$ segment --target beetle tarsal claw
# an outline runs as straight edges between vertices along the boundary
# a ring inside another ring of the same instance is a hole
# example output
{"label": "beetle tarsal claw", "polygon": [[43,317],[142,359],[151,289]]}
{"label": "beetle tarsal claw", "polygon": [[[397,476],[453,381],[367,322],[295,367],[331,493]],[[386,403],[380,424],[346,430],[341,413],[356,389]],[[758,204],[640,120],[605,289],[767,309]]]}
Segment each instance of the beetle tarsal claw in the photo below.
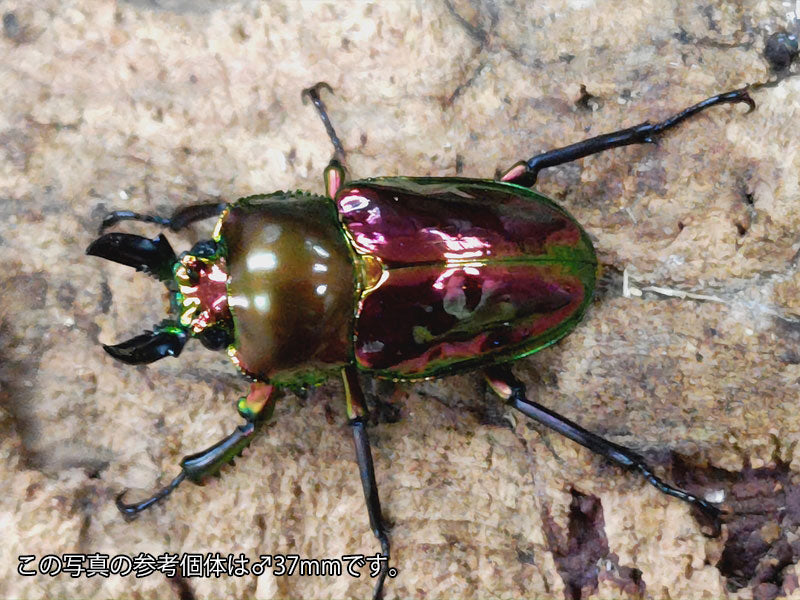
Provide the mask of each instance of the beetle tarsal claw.
{"label": "beetle tarsal claw", "polygon": [[124,515],[127,520],[132,520],[141,512],[169,495],[186,477],[186,473],[183,471],[178,475],[166,486],[149,498],[141,502],[129,504],[123,502],[123,498],[128,490],[126,489],[117,495],[115,503],[119,511]]}
{"label": "beetle tarsal claw", "polygon": [[707,513],[703,513],[709,521],[708,526],[710,529],[710,533],[706,533],[706,531],[701,531],[703,536],[711,539],[716,538],[720,536],[722,531],[722,521],[719,515],[711,515]]}
{"label": "beetle tarsal claw", "polygon": [[324,89],[334,95],[334,89],[327,83],[321,81],[310,87],[301,91],[301,99],[303,104],[307,104],[308,100],[317,101],[319,100],[319,94],[320,90]]}
{"label": "beetle tarsal claw", "polygon": [[86,251],[87,254],[96,256],[146,272],[165,282],[172,280],[172,267],[177,259],[174,251],[164,235],[159,235],[152,239],[136,235],[116,232],[103,235],[90,244]]}
{"label": "beetle tarsal claw", "polygon": [[135,365],[151,363],[167,356],[177,357],[181,352],[188,339],[188,335],[177,327],[166,331],[147,332],[115,345],[102,345],[106,352],[116,359],[126,363]]}
{"label": "beetle tarsal claw", "polygon": [[116,496],[115,500],[115,504],[119,511],[131,519],[135,517],[137,513],[133,509],[135,505],[125,503],[123,499],[129,490],[125,488]]}

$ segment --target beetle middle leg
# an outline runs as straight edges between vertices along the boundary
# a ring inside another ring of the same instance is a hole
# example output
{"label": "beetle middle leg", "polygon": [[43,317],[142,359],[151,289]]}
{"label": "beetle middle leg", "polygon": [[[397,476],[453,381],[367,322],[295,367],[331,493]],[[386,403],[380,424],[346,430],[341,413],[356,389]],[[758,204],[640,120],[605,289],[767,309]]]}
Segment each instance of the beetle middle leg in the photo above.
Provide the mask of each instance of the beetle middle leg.
{"label": "beetle middle leg", "polygon": [[389,571],[390,545],[383,520],[369,441],[366,430],[367,411],[362,390],[357,378],[356,371],[353,367],[345,367],[342,372],[346,401],[346,406],[348,421],[352,428],[357,461],[371,527],[374,534],[381,544],[382,553],[386,560],[381,563],[381,570],[373,592],[373,600],[381,599],[385,579]]}
{"label": "beetle middle leg", "polygon": [[166,497],[186,479],[198,484],[203,484],[209,476],[218,475],[222,467],[233,462],[252,441],[260,428],[273,414],[276,398],[273,386],[261,383],[253,383],[249,395],[238,400],[238,410],[241,416],[245,418],[245,424],[237,427],[230,435],[203,451],[184,457],[181,462],[181,472],[166,486],[149,498],[139,502],[128,504],[123,501],[125,490],[117,496],[116,506],[127,518],[132,519],[139,513]]}
{"label": "beetle middle leg", "polygon": [[324,172],[324,178],[327,197],[333,198],[346,180],[345,157],[345,151],[328,115],[326,107],[319,94],[320,90],[326,89],[333,94],[331,86],[324,82],[319,82],[313,86],[302,91],[301,96],[304,103],[310,98],[324,126],[328,136],[334,148],[334,153]]}
{"label": "beetle middle leg", "polygon": [[534,156],[527,161],[520,161],[507,170],[499,179],[503,181],[529,187],[534,185],[540,171],[546,168],[562,164],[611,149],[634,144],[655,143],[659,135],[712,106],[728,103],[745,103],[750,107],[748,113],[756,107],[746,88],[740,89],[710,97],[660,122],[653,124],[647,121],[633,127],[601,135],[579,142]]}
{"label": "beetle middle leg", "polygon": [[702,499],[688,492],[667,484],[655,475],[652,469],[639,454],[628,448],[616,444],[588,431],[577,424],[526,397],[525,385],[514,376],[508,365],[496,365],[486,370],[485,378],[495,393],[525,415],[537,421],[594,452],[603,456],[622,467],[639,472],[647,481],[663,493],[685,501],[698,509],[713,522],[713,536],[718,536],[721,527],[720,520],[721,510]]}

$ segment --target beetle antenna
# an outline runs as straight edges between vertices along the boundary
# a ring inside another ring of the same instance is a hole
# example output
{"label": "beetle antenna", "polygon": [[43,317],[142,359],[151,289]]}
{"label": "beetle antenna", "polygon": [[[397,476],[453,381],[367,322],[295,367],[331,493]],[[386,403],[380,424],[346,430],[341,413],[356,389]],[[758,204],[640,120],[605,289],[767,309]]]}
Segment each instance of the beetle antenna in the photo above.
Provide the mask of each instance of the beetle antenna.
{"label": "beetle antenna", "polygon": [[343,164],[345,161],[345,152],[339,138],[336,133],[329,117],[324,103],[321,99],[319,93],[321,89],[326,89],[333,94],[333,90],[330,85],[325,82],[318,82],[317,84],[302,91],[301,97],[305,105],[310,98],[324,125],[329,138],[334,147],[334,159]]}

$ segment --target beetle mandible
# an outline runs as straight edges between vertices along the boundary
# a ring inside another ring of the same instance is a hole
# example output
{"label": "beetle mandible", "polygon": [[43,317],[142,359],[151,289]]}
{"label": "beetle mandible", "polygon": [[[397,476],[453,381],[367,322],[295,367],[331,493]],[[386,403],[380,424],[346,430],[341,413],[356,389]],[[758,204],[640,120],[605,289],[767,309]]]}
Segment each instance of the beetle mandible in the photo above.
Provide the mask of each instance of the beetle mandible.
{"label": "beetle mandible", "polygon": [[[335,150],[324,172],[325,197],[300,191],[251,196],[232,203],[204,204],[180,209],[170,218],[124,211],[111,212],[104,220],[100,231],[124,219],[150,222],[177,230],[199,220],[219,216],[212,240],[201,241],[178,257],[163,234],[152,239],[124,233],[106,233],[92,243],[86,252],[147,272],[167,284],[173,316],[146,333],[105,349],[112,357],[129,364],[144,364],[179,354],[189,338],[198,338],[208,349],[225,351],[240,371],[252,381],[250,393],[238,400],[238,411],[246,422],[217,444],[181,460],[181,471],[168,486],[144,501],[128,504],[118,495],[117,508],[131,517],[169,495],[185,478],[200,484],[241,453],[274,410],[277,387],[297,388],[317,384],[334,374],[343,378],[346,413],[351,426],[370,525],[388,560],[391,548],[382,515],[366,427],[367,411],[357,372],[409,382],[481,368],[491,389],[515,409],[621,466],[638,472],[660,491],[692,504],[719,526],[720,510],[705,500],[661,480],[638,453],[596,435],[527,397],[523,383],[514,376],[508,363],[552,345],[576,327],[591,301],[599,268],[593,245],[577,221],[556,203],[530,189],[542,169],[622,146],[655,142],[658,136],[711,106],[726,103],[746,103],[751,111],[756,106],[745,88],[713,96],[658,123],[645,123],[542,153],[512,166],[497,180],[420,177],[381,177],[348,182],[344,165],[345,154],[319,93],[328,84],[320,83],[303,91],[303,98],[312,100]],[[389,567],[384,561],[374,589],[374,598],[380,598]]]}

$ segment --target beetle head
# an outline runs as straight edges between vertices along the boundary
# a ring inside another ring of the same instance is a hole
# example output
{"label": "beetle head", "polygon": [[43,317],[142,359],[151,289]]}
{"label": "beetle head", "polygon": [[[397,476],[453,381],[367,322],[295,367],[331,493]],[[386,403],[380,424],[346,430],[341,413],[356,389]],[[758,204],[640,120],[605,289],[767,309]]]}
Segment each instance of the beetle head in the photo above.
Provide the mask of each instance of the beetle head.
{"label": "beetle head", "polygon": [[160,235],[151,240],[140,236],[122,233],[110,233],[100,237],[87,248],[87,254],[98,256],[145,272],[164,282],[170,292],[170,302],[173,318],[163,321],[152,330],[115,345],[104,345],[104,349],[113,357],[129,364],[146,364],[167,356],[178,356],[190,337],[197,337],[208,349],[219,350],[227,348],[233,341],[233,321],[228,307],[226,263],[224,249],[220,243],[210,240],[197,243],[191,250],[178,257],[164,236]]}

